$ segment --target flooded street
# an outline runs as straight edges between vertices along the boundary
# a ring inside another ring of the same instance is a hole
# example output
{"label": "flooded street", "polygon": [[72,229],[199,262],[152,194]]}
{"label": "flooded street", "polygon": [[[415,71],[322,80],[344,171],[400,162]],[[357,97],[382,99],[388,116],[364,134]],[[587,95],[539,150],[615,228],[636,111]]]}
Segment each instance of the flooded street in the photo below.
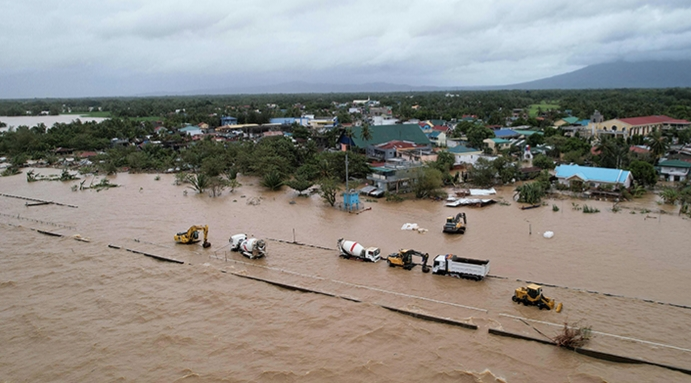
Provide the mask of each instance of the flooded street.
{"label": "flooded street", "polygon": [[[691,281],[691,221],[677,215],[677,208],[657,204],[655,195],[620,204],[621,211],[612,212],[613,202],[550,199],[547,206],[524,211],[511,199],[513,186],[497,190],[510,205],[496,204],[480,208],[449,208],[442,201],[364,202],[371,209],[352,215],[327,206],[319,196],[299,197],[290,189],[267,193],[254,178],[239,177],[242,187],[214,199],[174,184],[174,175],[122,174],[108,178],[120,187],[102,190],[71,191],[81,181],[28,183],[24,174],[0,179],[0,224],[4,238],[0,258],[0,381],[221,381],[338,382],[383,381],[516,382],[689,381],[691,376],[659,366],[607,362],[542,344],[487,334],[490,327],[534,337],[556,334],[564,322],[592,325],[593,337],[586,348],[691,370]],[[449,253],[491,261],[491,277],[479,282],[387,267],[385,260],[374,264],[339,258],[336,244],[339,237],[378,247],[384,256],[406,247],[435,255]],[[528,281],[544,283],[544,294],[565,305],[561,313],[513,304],[512,292]],[[228,238],[240,232],[268,240],[268,257],[252,261],[228,249]],[[173,235],[194,225],[208,225],[210,246],[174,244]],[[469,221],[465,235],[442,234],[445,217],[464,211]],[[476,325],[476,330],[423,320],[384,309],[390,307]],[[322,292],[333,296],[295,291],[248,278],[243,275]],[[26,206],[27,201],[9,195],[53,201],[78,207],[56,205]],[[186,264],[162,262],[125,249],[173,258]],[[401,231],[404,223],[416,223],[427,231]],[[587,215],[572,205],[595,207],[601,212]],[[72,238],[75,233],[91,240],[85,243]],[[554,231],[553,239],[543,238],[544,231]],[[44,235],[39,230],[61,234],[65,237]],[[45,175],[59,170],[36,169]]]}

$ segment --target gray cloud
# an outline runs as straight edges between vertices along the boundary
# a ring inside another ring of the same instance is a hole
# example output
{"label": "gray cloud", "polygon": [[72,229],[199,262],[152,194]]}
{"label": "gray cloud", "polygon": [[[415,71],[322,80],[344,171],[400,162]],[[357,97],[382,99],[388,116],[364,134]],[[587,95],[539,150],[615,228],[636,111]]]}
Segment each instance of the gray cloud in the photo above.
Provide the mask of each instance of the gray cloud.
{"label": "gray cloud", "polygon": [[[171,0],[158,1],[130,0],[114,2],[67,0],[55,4],[34,0],[20,2],[0,1],[5,23],[0,40],[0,97],[20,97],[9,92],[8,83],[20,87],[24,78],[41,77],[45,83],[24,82],[24,91],[34,96],[79,96],[85,89],[103,95],[114,95],[113,89],[137,93],[144,86],[158,90],[170,85],[170,77],[199,80],[197,90],[209,85],[200,81],[221,78],[246,85],[294,81],[355,82],[376,81],[439,86],[496,85],[521,82],[568,72],[587,65],[617,60],[691,59],[691,5],[686,1],[550,1],[544,0],[521,2],[507,0],[425,1],[355,0],[328,2],[322,0],[250,1],[198,0],[194,2]],[[90,81],[89,87],[65,84],[55,87],[64,73],[73,73],[76,81]],[[180,86],[195,86],[188,81],[175,81]],[[138,83],[122,84],[130,79],[138,79]],[[65,94],[51,93],[62,88]]]}

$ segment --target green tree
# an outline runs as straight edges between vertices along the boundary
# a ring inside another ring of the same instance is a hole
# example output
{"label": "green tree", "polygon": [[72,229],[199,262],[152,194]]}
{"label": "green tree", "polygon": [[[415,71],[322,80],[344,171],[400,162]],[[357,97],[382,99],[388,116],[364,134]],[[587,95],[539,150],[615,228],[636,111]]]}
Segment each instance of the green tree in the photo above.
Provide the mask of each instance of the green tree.
{"label": "green tree", "polygon": [[186,178],[185,177],[186,183],[190,184],[189,188],[196,191],[201,194],[205,192],[205,190],[211,187],[211,177],[203,173],[197,174],[188,174]]}
{"label": "green tree", "polygon": [[639,185],[648,186],[654,186],[657,182],[658,176],[653,165],[647,162],[643,161],[632,161],[628,168],[631,172],[634,179]]}
{"label": "green tree", "polygon": [[493,185],[497,174],[497,169],[493,166],[492,161],[485,158],[479,158],[474,165],[469,171],[469,176],[474,184],[483,187],[489,187]]}
{"label": "green tree", "polygon": [[297,191],[300,196],[303,192],[308,189],[313,185],[313,182],[306,178],[297,176],[285,182],[287,186]]}
{"label": "green tree", "polygon": [[485,127],[481,126],[474,126],[468,131],[467,135],[468,141],[471,147],[479,149],[483,148],[485,139],[494,137],[495,135],[493,131]]}
{"label": "green tree", "polygon": [[338,183],[334,179],[328,178],[323,178],[318,182],[320,189],[319,194],[329,205],[333,207],[335,205],[337,194],[339,190]]}
{"label": "green tree", "polygon": [[364,141],[368,141],[372,139],[372,135],[370,127],[368,123],[364,123],[361,127],[360,138]]}
{"label": "green tree", "polygon": [[533,159],[532,163],[533,165],[542,169],[554,169],[555,165],[554,161],[545,155],[543,154],[537,154]]}
{"label": "green tree", "polygon": [[267,173],[262,177],[261,184],[265,187],[272,191],[279,190],[284,185],[284,181],[281,174],[278,171],[274,170]]}
{"label": "green tree", "polygon": [[529,183],[526,183],[515,188],[515,192],[518,196],[518,202],[527,203],[532,205],[540,203],[545,194],[545,189],[544,185],[540,182],[533,182]]}
{"label": "green tree", "polygon": [[453,166],[455,162],[455,155],[445,150],[443,150],[439,152],[438,151],[436,160],[433,165],[443,173],[447,173]]}
{"label": "green tree", "polygon": [[539,145],[544,144],[545,140],[545,138],[543,134],[534,133],[527,137],[526,140],[527,144],[534,148],[538,146]]}
{"label": "green tree", "polygon": [[661,129],[657,129],[650,133],[647,137],[648,145],[652,153],[656,160],[657,160],[666,153],[669,147],[669,140],[662,133]]}
{"label": "green tree", "polygon": [[442,186],[442,173],[438,168],[426,166],[419,170],[417,181],[414,186],[413,189],[417,198],[424,198],[437,195],[439,190]]}

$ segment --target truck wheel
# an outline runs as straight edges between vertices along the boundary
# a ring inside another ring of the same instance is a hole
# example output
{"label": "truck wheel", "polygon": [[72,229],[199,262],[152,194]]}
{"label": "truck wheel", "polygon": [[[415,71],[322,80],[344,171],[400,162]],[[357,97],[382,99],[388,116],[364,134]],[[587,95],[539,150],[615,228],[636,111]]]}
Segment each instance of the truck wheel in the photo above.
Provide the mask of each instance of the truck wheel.
{"label": "truck wheel", "polygon": [[512,301],[514,302],[518,302],[518,300],[516,296],[514,296],[516,295],[512,296]]}
{"label": "truck wheel", "polygon": [[524,299],[523,302],[522,300],[523,305],[528,306],[529,304],[529,302],[528,301]]}
{"label": "truck wheel", "polygon": [[394,267],[394,264],[390,261],[387,260],[387,262],[389,266],[390,267]]}

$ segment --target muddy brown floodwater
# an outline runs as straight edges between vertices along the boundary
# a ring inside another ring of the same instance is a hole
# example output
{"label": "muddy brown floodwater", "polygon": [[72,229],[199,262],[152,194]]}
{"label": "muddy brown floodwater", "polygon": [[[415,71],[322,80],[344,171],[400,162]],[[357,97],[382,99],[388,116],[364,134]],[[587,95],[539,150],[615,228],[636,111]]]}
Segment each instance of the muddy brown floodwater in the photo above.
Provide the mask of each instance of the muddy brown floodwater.
{"label": "muddy brown floodwater", "polygon": [[[659,366],[606,362],[547,345],[487,334],[490,327],[541,338],[539,331],[553,337],[565,322],[591,325],[594,335],[587,348],[682,368],[691,369],[691,222],[667,207],[670,214],[661,214],[655,196],[621,204],[621,211],[613,213],[611,201],[548,200],[549,206],[528,210],[497,204],[479,208],[449,208],[435,201],[363,202],[372,209],[353,215],[326,206],[318,196],[299,197],[291,190],[266,192],[250,177],[241,177],[242,188],[215,198],[173,184],[173,175],[119,174],[109,179],[120,187],[99,191],[71,191],[78,182],[26,182],[25,174],[0,179],[0,225],[3,235],[0,263],[0,381],[156,381],[403,382],[583,382],[624,381],[689,382],[691,376]],[[479,282],[421,273],[419,266],[409,271],[339,258],[335,246],[340,237],[379,247],[384,255],[408,247],[434,255],[446,253],[491,260],[491,277]],[[545,283],[545,294],[564,304],[562,313],[517,305],[510,300],[513,290],[527,281]],[[228,249],[229,236],[242,232],[268,240],[268,257],[251,261]],[[208,224],[211,247],[176,245],[172,235],[195,224]],[[440,232],[446,216],[465,210],[469,228],[464,235],[447,235]],[[386,306],[477,325],[477,330],[427,321],[381,308]],[[239,274],[301,287],[350,299],[300,292],[245,278]],[[129,249],[177,259],[186,264],[165,263],[124,249]],[[26,206],[27,201],[6,195],[53,201],[68,205]],[[600,213],[586,214],[574,209],[572,203],[598,208]],[[427,232],[401,231],[404,223],[416,223]],[[510,201],[513,187],[503,187],[498,195]],[[65,237],[48,236],[36,230],[58,233]],[[553,239],[543,238],[544,231],[554,231]],[[73,240],[76,233],[91,242]],[[37,169],[43,175],[56,171]],[[304,246],[276,240],[314,245]]]}

